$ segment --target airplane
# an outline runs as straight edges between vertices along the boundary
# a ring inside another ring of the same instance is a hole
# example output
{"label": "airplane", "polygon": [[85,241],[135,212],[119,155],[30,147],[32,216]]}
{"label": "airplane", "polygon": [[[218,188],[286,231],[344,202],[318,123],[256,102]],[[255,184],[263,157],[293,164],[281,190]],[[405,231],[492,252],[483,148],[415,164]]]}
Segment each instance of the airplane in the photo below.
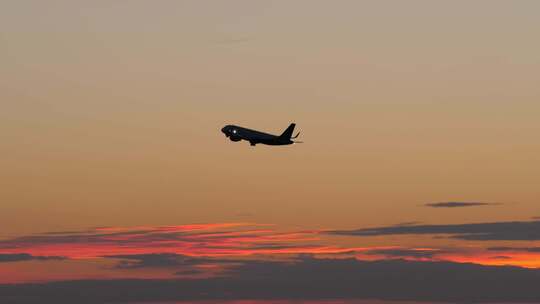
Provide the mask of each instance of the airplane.
{"label": "airplane", "polygon": [[275,146],[282,145],[290,145],[296,143],[303,143],[298,141],[294,141],[300,134],[299,132],[296,136],[292,136],[296,124],[292,123],[282,134],[278,136],[257,131],[233,125],[228,125],[222,128],[221,130],[231,141],[236,142],[243,140],[249,141],[252,147],[258,144],[262,144]]}

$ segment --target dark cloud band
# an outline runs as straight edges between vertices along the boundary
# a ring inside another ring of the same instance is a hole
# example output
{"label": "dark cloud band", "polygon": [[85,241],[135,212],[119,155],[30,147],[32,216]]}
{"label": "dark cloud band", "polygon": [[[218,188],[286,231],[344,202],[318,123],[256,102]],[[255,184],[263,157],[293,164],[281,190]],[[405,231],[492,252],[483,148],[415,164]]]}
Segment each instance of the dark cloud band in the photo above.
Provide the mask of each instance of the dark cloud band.
{"label": "dark cloud band", "polygon": [[466,240],[486,241],[495,240],[518,240],[522,241],[535,240],[540,240],[540,221],[528,221],[526,222],[502,222],[484,223],[462,224],[440,225],[418,225],[396,226],[390,226],[352,230],[336,230],[327,232],[330,234],[339,235],[360,236],[364,237],[373,236],[396,235],[450,235],[452,238]]}
{"label": "dark cloud band", "polygon": [[[104,280],[57,282],[38,284],[0,285],[0,297],[13,304],[54,303],[58,304],[71,303],[127,303],[206,300],[213,301],[252,299],[277,300],[342,299],[366,299],[472,303],[489,302],[540,302],[540,295],[537,284],[540,279],[540,271],[513,267],[499,267],[443,262],[414,262],[399,260],[369,262],[352,259],[318,259],[305,256],[295,263],[263,261],[247,261],[240,267],[230,272],[227,276],[193,280]],[[498,286],[505,288],[493,288]]]}
{"label": "dark cloud band", "polygon": [[494,203],[474,202],[439,202],[435,203],[431,203],[425,204],[425,206],[435,208],[459,208],[468,207],[487,206],[500,205],[500,203]]}
{"label": "dark cloud band", "polygon": [[59,256],[34,256],[30,254],[24,253],[18,253],[14,254],[0,254],[0,263],[3,262],[14,262],[31,261],[33,260],[40,261],[63,260],[67,258]]}

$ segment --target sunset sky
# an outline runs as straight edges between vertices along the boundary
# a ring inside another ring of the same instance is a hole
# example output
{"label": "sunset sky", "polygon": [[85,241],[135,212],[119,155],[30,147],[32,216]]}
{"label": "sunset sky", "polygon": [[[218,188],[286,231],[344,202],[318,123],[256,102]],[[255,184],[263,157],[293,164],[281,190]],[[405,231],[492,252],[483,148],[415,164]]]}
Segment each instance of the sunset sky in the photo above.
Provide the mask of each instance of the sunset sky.
{"label": "sunset sky", "polygon": [[[467,1],[396,0],[348,1],[52,1],[0,0],[0,297],[16,303],[32,303],[37,299],[21,297],[33,285],[32,295],[49,294],[56,303],[73,303],[73,298],[53,298],[67,290],[94,290],[90,303],[104,303],[113,290],[145,290],[145,281],[157,285],[157,292],[115,300],[126,303],[172,301],[229,301],[246,304],[278,299],[284,303],[362,303],[366,300],[424,302],[468,301],[539,301],[540,263],[540,1],[483,0]],[[283,147],[251,146],[247,142],[232,143],[219,131],[224,125],[235,124],[279,135],[292,122],[296,122],[303,144]],[[394,285],[371,273],[402,273]],[[509,280],[517,283],[504,290],[486,293],[487,288]],[[246,293],[246,281],[258,282],[273,294],[257,293],[259,284]],[[454,280],[461,276],[473,277],[474,291]],[[416,277],[407,293],[395,286]],[[370,293],[346,288],[371,283]],[[293,291],[275,282],[299,284]],[[434,294],[421,293],[429,282]],[[335,278],[336,286],[321,278]]]}

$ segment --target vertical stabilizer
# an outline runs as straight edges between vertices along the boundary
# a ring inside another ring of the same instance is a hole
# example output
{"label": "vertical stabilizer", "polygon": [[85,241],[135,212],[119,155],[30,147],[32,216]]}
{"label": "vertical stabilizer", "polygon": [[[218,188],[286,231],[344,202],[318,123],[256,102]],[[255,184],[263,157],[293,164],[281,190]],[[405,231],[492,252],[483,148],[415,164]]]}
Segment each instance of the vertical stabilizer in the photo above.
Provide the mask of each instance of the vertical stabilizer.
{"label": "vertical stabilizer", "polygon": [[280,135],[281,140],[282,139],[290,140],[293,134],[296,125],[297,124],[293,123]]}

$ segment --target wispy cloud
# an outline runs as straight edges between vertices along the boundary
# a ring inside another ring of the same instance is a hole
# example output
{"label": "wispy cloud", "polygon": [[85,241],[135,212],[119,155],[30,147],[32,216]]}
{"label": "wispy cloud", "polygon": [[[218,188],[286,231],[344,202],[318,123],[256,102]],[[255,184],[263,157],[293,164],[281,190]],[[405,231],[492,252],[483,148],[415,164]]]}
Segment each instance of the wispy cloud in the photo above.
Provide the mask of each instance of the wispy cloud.
{"label": "wispy cloud", "polygon": [[365,255],[370,255],[381,256],[387,259],[390,258],[399,258],[420,259],[425,259],[432,260],[435,256],[445,252],[438,249],[424,248],[394,248],[392,249],[379,249],[371,250],[361,253]]}
{"label": "wispy cloud", "polygon": [[254,38],[252,37],[238,37],[234,38],[227,38],[215,41],[219,44],[225,45],[234,44],[244,43],[249,42],[254,40]]}
{"label": "wispy cloud", "polygon": [[103,258],[119,259],[121,260],[116,267],[122,269],[128,269],[152,267],[152,268],[159,267],[175,267],[179,266],[186,267],[191,267],[209,261],[209,259],[195,258],[176,254],[168,253],[154,253],[152,254],[117,255],[105,256]]}
{"label": "wispy cloud", "polygon": [[341,253],[355,249],[317,244],[320,236],[314,231],[279,232],[266,225],[243,223],[226,223],[224,224],[214,224],[127,228],[121,227],[100,227],[88,231],[34,235],[0,241],[0,253],[10,254],[23,252],[37,256],[59,255],[75,259],[94,258],[110,256],[162,253],[178,254],[186,256],[199,257],[243,256],[268,254],[329,253]]}
{"label": "wispy cloud", "polygon": [[57,256],[34,256],[30,254],[26,253],[1,254],[0,252],[0,263],[5,262],[12,262],[31,261],[35,260],[36,261],[45,261],[58,260],[62,260],[66,259],[65,257]]}
{"label": "wispy cloud", "polygon": [[501,222],[483,223],[461,224],[439,225],[412,225],[388,226],[372,228],[364,228],[353,230],[336,230],[327,232],[330,234],[339,235],[360,236],[364,237],[390,235],[448,235],[452,238],[456,239],[482,241],[505,240],[525,241],[540,240],[540,221],[527,221],[525,222]]}
{"label": "wispy cloud", "polygon": [[460,202],[455,201],[451,202],[444,202],[428,203],[424,205],[428,207],[439,208],[455,208],[472,207],[483,206],[487,206],[502,205],[499,203],[495,203],[475,202]]}
{"label": "wispy cloud", "polygon": [[[47,280],[51,278],[46,271],[39,271],[40,265],[34,265],[25,272],[20,271],[22,262],[41,261],[60,261],[61,265],[53,279],[77,278],[76,273],[81,274],[80,278],[97,278],[101,276],[113,278],[198,278],[219,277],[253,262],[294,263],[306,256],[317,258],[330,257],[337,259],[355,258],[366,261],[390,260],[467,262],[485,265],[512,265],[531,268],[540,267],[540,253],[533,249],[503,247],[498,250],[469,246],[445,248],[426,246],[417,247],[405,246],[353,246],[354,238],[349,238],[347,247],[333,235],[352,236],[368,236],[412,234],[445,235],[459,239],[489,240],[494,239],[524,239],[534,238],[539,222],[514,222],[444,225],[424,225],[412,222],[393,226],[352,230],[322,230],[282,231],[271,225],[244,223],[219,223],[169,226],[111,227],[99,227],[87,230],[31,235],[0,241],[0,262],[4,262],[4,272],[9,271],[17,274],[16,278],[8,276],[0,277],[0,282],[23,282]],[[69,267],[79,267],[80,271],[72,271]],[[495,258],[498,256],[508,257],[504,259]],[[47,264],[43,263],[42,269],[46,269]]]}
{"label": "wispy cloud", "polygon": [[540,247],[491,247],[487,249],[493,251],[504,251],[523,252],[529,252],[540,253]]}

